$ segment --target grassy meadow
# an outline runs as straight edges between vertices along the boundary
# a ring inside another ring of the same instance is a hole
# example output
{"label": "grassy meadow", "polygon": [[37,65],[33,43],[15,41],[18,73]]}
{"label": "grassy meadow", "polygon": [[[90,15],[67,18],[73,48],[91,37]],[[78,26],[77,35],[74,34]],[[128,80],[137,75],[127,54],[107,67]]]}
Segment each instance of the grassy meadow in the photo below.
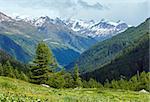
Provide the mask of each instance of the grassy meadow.
{"label": "grassy meadow", "polygon": [[104,89],[101,89],[91,88],[89,89],[85,88],[65,89],[57,89],[44,87],[40,85],[37,85],[29,83],[23,81],[5,77],[0,77],[0,102],[148,102],[148,101],[150,98],[150,94],[123,90]]}

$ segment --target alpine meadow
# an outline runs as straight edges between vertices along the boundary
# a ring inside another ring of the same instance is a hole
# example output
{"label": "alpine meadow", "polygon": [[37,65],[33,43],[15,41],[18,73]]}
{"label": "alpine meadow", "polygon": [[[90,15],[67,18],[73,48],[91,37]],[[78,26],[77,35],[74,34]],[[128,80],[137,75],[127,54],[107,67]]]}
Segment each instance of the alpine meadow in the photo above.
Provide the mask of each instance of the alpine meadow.
{"label": "alpine meadow", "polygon": [[150,68],[149,64],[150,62],[149,57],[150,51],[150,14],[148,8],[150,4],[149,0],[127,0],[125,1],[115,0],[39,0],[0,0],[0,102],[150,102]]}

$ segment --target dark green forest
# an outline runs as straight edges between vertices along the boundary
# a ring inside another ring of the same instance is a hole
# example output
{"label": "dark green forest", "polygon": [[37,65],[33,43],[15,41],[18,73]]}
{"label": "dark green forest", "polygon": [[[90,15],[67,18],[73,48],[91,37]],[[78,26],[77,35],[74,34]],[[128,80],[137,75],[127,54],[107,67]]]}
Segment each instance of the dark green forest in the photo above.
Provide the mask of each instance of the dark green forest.
{"label": "dark green forest", "polygon": [[82,75],[83,78],[88,79],[92,77],[93,78],[100,82],[104,83],[106,79],[111,81],[111,80],[115,79],[117,80],[121,78],[122,77],[126,77],[124,78],[129,79],[134,75],[138,73],[140,73],[144,71],[148,72],[149,70],[149,38],[148,34],[146,34],[142,37],[137,41],[136,41],[134,45],[132,45],[125,49],[120,52],[116,58],[116,59],[111,61],[110,64],[104,66],[99,69],[98,69],[94,71],[83,74]]}

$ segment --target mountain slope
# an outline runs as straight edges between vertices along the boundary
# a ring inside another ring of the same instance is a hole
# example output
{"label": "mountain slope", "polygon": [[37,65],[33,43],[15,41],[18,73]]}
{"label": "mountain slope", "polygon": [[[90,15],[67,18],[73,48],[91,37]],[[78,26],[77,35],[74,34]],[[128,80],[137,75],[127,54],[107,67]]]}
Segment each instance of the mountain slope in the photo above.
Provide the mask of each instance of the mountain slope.
{"label": "mountain slope", "polygon": [[128,79],[134,75],[141,72],[145,71],[148,72],[149,70],[149,37],[148,33],[146,33],[132,45],[129,46],[125,49],[119,53],[116,59],[111,61],[111,63],[91,72],[86,73],[82,75],[83,78],[90,79],[92,77],[97,80],[103,83],[106,79],[110,80],[117,79],[121,79],[119,78],[124,77]]}
{"label": "mountain slope", "polygon": [[2,65],[6,64],[7,61],[11,62],[9,63],[14,67],[12,68],[17,68],[17,70],[22,71],[25,73],[28,71],[29,67],[26,65],[22,63],[21,63],[14,58],[9,54],[5,52],[5,51],[0,49],[0,62]]}
{"label": "mountain slope", "polygon": [[28,55],[27,52],[24,51],[22,47],[17,44],[12,40],[6,36],[1,34],[0,35],[0,49],[2,49],[7,52],[13,56],[15,56],[16,59],[22,61],[22,62],[26,62],[26,61],[30,60],[31,56]]}
{"label": "mountain slope", "polygon": [[[89,37],[83,36],[67,28],[65,24],[62,23],[60,19],[57,18],[55,21],[53,21],[48,17],[41,17],[33,22],[29,22],[22,20],[16,20],[9,17],[2,13],[1,12],[2,17],[0,21],[0,33],[8,37],[14,41],[17,44],[23,48],[24,52],[26,52],[33,58],[35,54],[35,49],[38,42],[43,40],[44,41],[47,43],[52,50],[55,55],[57,51],[57,55],[55,56],[61,56],[56,58],[62,66],[66,65],[70,63],[79,56],[79,54],[86,50],[90,46],[96,43],[96,40]],[[14,57],[18,56],[22,57],[19,55],[12,54],[14,55]],[[9,18],[9,21],[8,19],[2,20],[5,18]],[[29,62],[29,60],[26,60],[26,62]],[[67,58],[67,60],[64,59]],[[68,60],[69,58],[70,60],[70,61]],[[64,57],[63,59],[61,58]]]}
{"label": "mountain slope", "polygon": [[[148,35],[149,29],[148,30],[150,19],[148,18],[145,22],[136,27],[132,27],[127,29],[126,31],[119,34],[115,36],[110,39],[104,41],[97,44],[88,50],[84,52],[76,62],[73,62],[78,64],[81,72],[83,73],[95,70],[96,69],[98,69],[108,64],[117,57],[120,52],[121,51],[126,48],[130,45],[134,45],[134,42],[137,41],[146,34]],[[73,64],[72,64],[69,66],[67,67],[72,67]]]}

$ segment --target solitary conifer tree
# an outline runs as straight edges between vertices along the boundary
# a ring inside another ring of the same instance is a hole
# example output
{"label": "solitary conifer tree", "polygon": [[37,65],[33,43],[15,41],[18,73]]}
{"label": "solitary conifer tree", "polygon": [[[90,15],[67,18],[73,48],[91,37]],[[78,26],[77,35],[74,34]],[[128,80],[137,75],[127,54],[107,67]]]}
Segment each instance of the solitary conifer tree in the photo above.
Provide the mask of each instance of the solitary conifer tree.
{"label": "solitary conifer tree", "polygon": [[48,73],[51,72],[52,72],[53,68],[57,67],[56,66],[56,62],[54,58],[53,57],[52,51],[50,50],[46,44],[42,41],[42,42],[39,43],[36,50],[36,56],[34,61],[32,62],[34,63],[32,67],[31,68],[31,82],[38,84],[41,84],[46,82],[48,78]]}
{"label": "solitary conifer tree", "polygon": [[80,77],[79,74],[79,69],[77,63],[74,68],[74,77],[75,83],[75,87],[81,87],[82,86],[82,82]]}

